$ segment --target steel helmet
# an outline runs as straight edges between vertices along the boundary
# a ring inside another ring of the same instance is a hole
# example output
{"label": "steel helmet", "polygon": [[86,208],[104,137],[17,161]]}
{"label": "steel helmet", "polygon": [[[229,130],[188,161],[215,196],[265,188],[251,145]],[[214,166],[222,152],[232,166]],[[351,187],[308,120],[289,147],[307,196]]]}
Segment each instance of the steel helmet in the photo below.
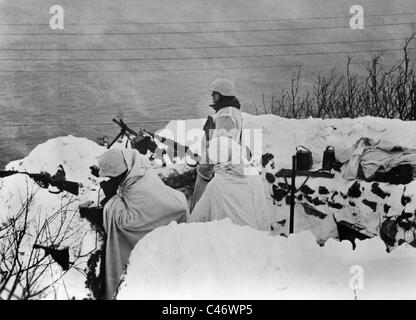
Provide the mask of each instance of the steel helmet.
{"label": "steel helmet", "polygon": [[210,90],[214,92],[214,91],[219,93],[224,96],[235,96],[235,87],[234,82],[228,79],[218,79],[211,83]]}

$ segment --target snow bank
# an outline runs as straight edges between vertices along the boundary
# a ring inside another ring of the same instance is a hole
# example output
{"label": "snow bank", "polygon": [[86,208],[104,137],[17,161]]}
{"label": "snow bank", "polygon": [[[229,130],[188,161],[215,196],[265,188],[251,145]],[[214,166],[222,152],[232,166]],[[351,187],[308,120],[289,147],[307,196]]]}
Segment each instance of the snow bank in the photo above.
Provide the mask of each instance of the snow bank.
{"label": "snow bank", "polygon": [[[294,153],[296,145],[304,145],[312,151],[316,169],[320,167],[324,148],[329,145],[334,146],[337,151],[343,150],[351,146],[361,137],[367,137],[377,140],[387,140],[411,148],[416,148],[416,141],[414,137],[416,133],[416,122],[410,121],[402,121],[398,119],[385,119],[373,117],[363,117],[355,119],[317,119],[313,118],[303,119],[289,119],[271,115],[253,115],[243,112],[243,122],[244,128],[253,129],[262,129],[263,135],[263,153],[270,152],[276,156],[275,162],[277,167],[291,167],[291,157]],[[202,127],[206,119],[192,119],[187,121],[179,120],[171,121],[161,133],[173,133],[174,138],[178,138],[181,133],[180,129],[184,126],[187,132],[192,130],[199,133],[199,138],[203,135]],[[196,142],[190,140],[186,143],[191,146]]]}
{"label": "snow bank", "polygon": [[[386,253],[384,242],[376,238],[360,242],[356,250],[352,252],[350,243],[329,240],[323,248],[317,245],[314,237],[308,231],[292,235],[288,238],[271,236],[267,233],[235,225],[229,219],[219,221],[195,224],[171,224],[153,231],[138,243],[132,253],[126,275],[117,299],[310,299],[405,299],[416,298],[416,276],[413,271],[416,266],[416,250],[406,244],[390,254]],[[357,270],[363,270],[363,282],[351,287],[352,278]]]}
{"label": "snow bank", "polygon": [[90,184],[89,176],[90,171],[89,167],[91,163],[95,163],[95,158],[107,149],[86,138],[75,137],[70,135],[68,136],[51,139],[44,143],[39,145],[33,149],[25,159],[11,162],[6,166],[6,170],[25,170],[31,172],[38,172],[42,170],[52,173],[56,171],[58,165],[62,164],[65,169],[68,180],[81,182],[84,184]]}
{"label": "snow bank", "polygon": [[[339,282],[319,282],[319,277],[308,280],[308,272],[320,272],[321,265],[316,265],[312,258],[305,258],[309,269],[305,269],[300,255],[296,254],[290,268],[294,268],[292,273],[284,273],[288,281],[279,282],[274,267],[284,268],[290,265],[280,265],[279,258],[272,258],[270,252],[285,252],[285,262],[290,260],[289,251],[282,248],[287,245],[296,252],[310,251],[324,260],[329,258],[335,269],[349,268],[350,261],[342,262],[341,256],[357,255],[362,251],[366,257],[375,250],[384,253],[376,256],[376,260],[385,255],[380,241],[359,243],[357,250],[352,254],[350,244],[337,244],[330,239],[323,250],[319,249],[309,235],[301,235],[287,239],[280,237],[271,237],[246,228],[232,228],[223,222],[218,222],[221,227],[217,233],[232,231],[228,236],[224,235],[228,245],[222,250],[220,241],[216,240],[215,224],[188,226],[171,226],[154,232],[136,247],[135,253],[144,261],[137,265],[141,272],[130,272],[129,277],[139,277],[142,271],[149,275],[139,279],[130,278],[128,283],[140,286],[139,293],[167,295],[173,290],[171,286],[162,291],[155,289],[158,277],[165,279],[158,272],[169,272],[169,266],[156,259],[151,250],[158,252],[166,246],[168,250],[159,253],[169,261],[176,261],[172,270],[173,279],[166,280],[166,284],[176,281],[184,297],[188,294],[190,286],[198,284],[186,277],[196,276],[200,272],[205,275],[203,282],[209,287],[208,279],[217,281],[238,278],[244,273],[239,273],[233,278],[232,273],[225,270],[228,263],[232,271],[238,266],[254,277],[247,277],[246,287],[256,286],[255,278],[276,296],[283,294],[288,297],[296,292],[286,288],[296,288],[296,279],[303,279],[301,283],[317,281],[317,288],[323,287],[329,290],[334,287],[343,295]],[[271,115],[255,116],[243,113],[246,128],[263,129],[263,153],[269,152],[274,155],[274,160],[268,164],[262,173],[264,178],[266,172],[273,173],[283,167],[288,168],[296,146],[302,144],[311,149],[314,159],[314,168],[320,168],[322,154],[327,145],[334,145],[336,153],[350,146],[363,136],[375,139],[386,139],[410,148],[416,148],[416,123],[366,117],[357,119],[329,120],[314,119],[296,120],[286,119]],[[22,175],[15,175],[0,180],[0,219],[14,216],[26,199],[28,191],[35,191],[33,213],[46,218],[55,212],[63,203],[69,203],[69,212],[74,213],[81,202],[88,200],[98,201],[98,180],[90,174],[89,166],[95,163],[97,157],[105,151],[104,147],[84,138],[69,136],[52,139],[36,147],[26,158],[9,163],[5,168],[32,172],[47,171],[53,174],[60,163],[64,166],[68,180],[82,182],[79,197],[73,197],[65,193],[56,195],[38,187],[31,179]],[[339,210],[324,205],[317,207],[328,216],[324,219],[307,215],[298,201],[295,212],[295,232],[309,230],[321,243],[338,235],[333,217],[335,213],[346,219],[361,223],[377,234],[381,223],[386,216],[397,215],[403,211],[414,212],[416,208],[416,181],[404,186],[379,185],[391,195],[383,200],[370,192],[371,184],[361,183],[362,197],[377,202],[377,208],[375,212],[358,200],[352,208],[349,198],[345,199],[338,193],[346,193],[352,183],[338,175],[333,179],[310,179],[307,185],[316,191],[310,196],[315,197],[319,186],[325,186],[329,192],[327,198],[333,198],[345,207]],[[71,247],[71,261],[78,253],[87,254],[97,246],[96,235],[88,223],[75,214],[70,226],[77,231],[63,244]],[[88,293],[84,286],[85,276],[82,272],[86,265],[86,258],[78,264],[80,272],[72,269],[64,277],[55,293],[58,298],[78,297],[83,299]],[[264,179],[264,186],[269,202],[270,214],[275,234],[288,234],[288,220],[289,210],[284,201],[275,201],[272,197],[272,185]],[[173,133],[175,139],[179,133],[178,128],[184,125],[187,132],[193,130],[202,137],[203,119],[172,121],[159,134]],[[159,174],[169,174],[169,170],[180,172],[187,169],[179,159],[173,167],[158,169]],[[244,295],[245,290],[237,290],[231,283],[221,287],[219,282],[213,282],[213,288],[231,288],[224,293],[225,297],[235,289],[236,294]],[[400,229],[396,238],[410,242],[414,241],[414,234]],[[190,260],[197,257],[198,246],[205,249],[209,254],[199,257],[200,261],[193,268]],[[313,285],[299,293],[306,297],[317,294]],[[254,258],[246,263],[237,263],[239,252],[245,260],[250,254]],[[180,247],[185,239],[192,240],[196,247]],[[276,285],[267,287],[266,275],[270,276]],[[335,246],[328,258],[322,257],[331,245]],[[411,201],[403,205],[400,199],[404,193]],[[388,214],[383,213],[384,202],[392,207]],[[254,276],[261,266],[269,270]],[[344,296],[351,298],[351,291],[346,287]],[[135,271],[137,261],[133,258],[131,268]],[[222,272],[216,272],[212,263],[216,263]],[[130,295],[132,291],[123,291],[121,297]],[[180,273],[190,267],[191,273],[184,272],[182,279]],[[60,269],[55,264],[54,272],[59,275]],[[150,269],[151,262],[156,264],[159,268]],[[265,263],[266,256],[271,258],[270,264]],[[259,296],[263,292],[255,289],[252,293],[258,292]],[[394,260],[395,251],[388,259]],[[375,245],[377,249],[372,250],[370,244]],[[227,275],[220,279],[218,273]],[[304,178],[298,178],[298,186]],[[358,262],[365,265],[364,258]],[[114,147],[123,147],[123,142]],[[293,266],[299,262],[298,270]],[[28,241],[28,248],[34,244]],[[240,241],[233,241],[234,236]],[[186,143],[192,146],[192,141]]]}

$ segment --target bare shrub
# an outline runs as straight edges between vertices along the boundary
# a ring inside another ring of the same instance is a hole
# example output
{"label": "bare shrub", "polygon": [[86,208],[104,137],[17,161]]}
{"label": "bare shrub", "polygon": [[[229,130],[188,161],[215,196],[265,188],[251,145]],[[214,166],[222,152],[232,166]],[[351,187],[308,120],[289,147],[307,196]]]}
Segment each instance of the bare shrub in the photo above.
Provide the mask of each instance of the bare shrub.
{"label": "bare shrub", "polygon": [[[77,268],[77,263],[80,255],[72,256],[68,269],[64,271],[46,250],[36,248],[38,246],[54,250],[64,250],[74,242],[74,236],[79,234],[81,227],[76,221],[76,210],[70,210],[70,205],[74,202],[73,198],[62,197],[60,206],[53,212],[49,214],[43,214],[40,206],[36,206],[34,199],[36,191],[27,187],[26,196],[19,211],[15,214],[0,221],[0,300],[25,299],[38,299],[43,297],[47,294],[54,293],[57,285],[65,285],[62,280],[65,274],[72,268]],[[75,243],[79,240],[75,236]]]}
{"label": "bare shrub", "polygon": [[313,83],[312,89],[307,89],[303,86],[301,73],[300,69],[293,74],[288,90],[284,89],[277,95],[273,95],[269,104],[263,94],[261,109],[253,102],[255,108],[258,114],[263,113],[269,113],[288,118],[305,118],[309,117],[320,118],[354,118],[364,116],[371,116],[387,118],[398,118],[404,120],[416,120],[416,73],[409,55],[409,45],[414,39],[415,33],[403,44],[403,57],[392,67],[387,70],[383,64],[382,53],[374,55],[368,64],[366,77],[361,77],[351,72],[352,57],[347,58],[345,73],[340,73],[333,68],[329,74],[318,74]]}

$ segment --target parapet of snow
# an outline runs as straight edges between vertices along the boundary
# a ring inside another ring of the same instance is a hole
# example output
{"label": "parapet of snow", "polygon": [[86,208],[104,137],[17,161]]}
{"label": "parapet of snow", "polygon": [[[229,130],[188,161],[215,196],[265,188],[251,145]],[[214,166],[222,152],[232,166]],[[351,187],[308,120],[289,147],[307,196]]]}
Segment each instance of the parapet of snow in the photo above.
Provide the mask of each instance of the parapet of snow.
{"label": "parapet of snow", "polygon": [[[270,114],[266,115],[253,115],[242,112],[244,129],[262,129],[263,135],[263,153],[269,152],[277,156],[276,163],[277,167],[291,167],[291,157],[295,152],[295,146],[304,145],[312,151],[316,168],[321,164],[322,154],[327,145],[332,145],[338,151],[351,147],[359,138],[366,137],[377,140],[387,140],[399,145],[409,148],[416,148],[416,121],[402,121],[398,119],[386,119],[374,117],[362,117],[354,119],[347,118],[341,119],[321,119],[317,118],[299,119],[289,119]],[[177,139],[186,139],[183,135],[183,127],[187,133],[192,131],[196,134],[190,135],[191,139],[199,138],[203,136],[202,128],[206,119],[192,119],[188,120],[174,120],[169,122],[165,128],[158,133]],[[196,145],[194,140],[184,141],[195,151]]]}
{"label": "parapet of snow", "polygon": [[[51,139],[39,145],[30,152],[28,156],[23,159],[11,162],[6,166],[6,170],[15,170],[36,173],[43,171],[54,174],[60,164],[64,167],[67,180],[82,183],[79,199],[83,197],[89,197],[91,190],[95,188],[96,182],[90,172],[89,166],[96,162],[96,157],[104,152],[105,148],[92,141],[85,138],[80,138],[69,135],[68,136]],[[60,204],[61,197],[39,188],[30,177],[22,175],[13,175],[0,180],[0,217],[8,214],[13,215],[21,208],[22,202],[26,199],[28,190],[37,192],[36,201],[38,204],[42,204],[43,212],[51,211]]]}
{"label": "parapet of snow", "polygon": [[[207,223],[181,224],[172,223],[150,233],[137,244],[132,253],[126,275],[117,299],[309,299],[369,299],[374,298],[407,299],[416,297],[416,275],[412,271],[416,266],[416,250],[405,245],[395,252],[388,254],[381,240],[375,239],[360,242],[356,251],[351,251],[351,243],[331,241],[322,248],[317,245],[314,237],[308,231],[292,235],[288,238],[272,236],[266,233],[249,228],[234,225],[229,219]],[[363,270],[363,288],[354,289],[350,284],[356,265]]]}
{"label": "parapet of snow", "polygon": [[106,148],[86,138],[75,137],[71,135],[67,136],[51,139],[39,145],[32,150],[27,157],[21,160],[13,161],[6,166],[6,170],[18,170],[32,172],[46,171],[52,174],[56,172],[58,165],[62,164],[66,172],[67,180],[75,181],[84,183],[88,183],[88,178],[90,174],[89,166],[96,162],[96,157],[104,152]]}
{"label": "parapet of snow", "polygon": [[[391,208],[388,215],[396,215],[402,212],[414,212],[416,207],[416,180],[405,187],[381,184],[381,188],[392,195],[384,200],[371,193],[371,184],[362,182],[363,193],[362,197],[378,203],[376,213],[357,198],[354,209],[348,205],[349,199],[343,199],[339,193],[334,200],[345,205],[342,211],[322,205],[318,207],[328,216],[324,219],[306,215],[301,205],[297,205],[295,211],[295,232],[301,232],[288,238],[276,237],[245,227],[235,226],[226,221],[189,225],[172,225],[155,230],[141,241],[134,250],[125,285],[121,291],[119,298],[245,298],[302,298],[339,297],[352,298],[353,294],[348,284],[350,267],[357,264],[363,266],[367,281],[364,290],[358,292],[358,298],[377,297],[376,285],[388,287],[379,290],[381,296],[391,290],[391,298],[407,297],[415,292],[413,275],[402,270],[413,270],[415,266],[414,249],[402,244],[390,254],[385,253],[385,245],[377,238],[358,243],[357,249],[352,251],[350,242],[341,242],[329,239],[323,248],[316,245],[315,238],[324,241],[337,235],[336,225],[332,217],[336,212],[349,218],[354,212],[354,221],[364,225],[371,231],[377,233],[384,214],[382,204],[387,203]],[[255,116],[243,113],[244,127],[263,130],[263,153],[270,152],[274,154],[275,170],[291,167],[291,158],[297,145],[303,144],[313,152],[315,170],[320,167],[323,152],[327,145],[335,146],[336,153],[350,146],[363,136],[378,140],[385,139],[408,148],[416,148],[416,123],[368,117],[355,119],[315,119],[293,120],[270,115]],[[78,197],[73,197],[69,210],[76,211],[79,203],[85,200],[97,200],[98,180],[90,174],[89,168],[106,149],[87,139],[69,136],[52,139],[36,147],[26,158],[9,163],[5,168],[32,172],[47,171],[53,175],[60,163],[64,166],[68,180],[81,182],[83,186]],[[0,218],[14,215],[20,209],[28,191],[37,190],[33,206],[42,210],[34,210],[47,217],[64,201],[68,201],[72,197],[64,193],[57,196],[37,187],[31,179],[22,175],[14,175],[0,180]],[[68,243],[71,247],[82,246],[82,253],[88,253],[95,244],[95,235],[87,222],[77,216],[73,221],[74,227],[80,229]],[[277,234],[287,234],[289,209],[284,201],[276,202],[271,198],[272,185],[265,181],[265,189],[273,222],[287,221],[278,227]],[[309,179],[308,186],[315,190],[324,185],[330,193],[341,192],[345,195],[352,183],[337,175],[332,179]],[[69,295],[83,298],[88,293],[84,286],[85,277],[74,270],[63,278]],[[177,128],[184,124],[186,131],[195,129],[201,136],[204,119],[172,121],[159,134],[176,133]],[[409,243],[415,238],[411,232],[399,231],[397,238],[404,239]],[[57,294],[60,299],[68,297],[62,285]],[[403,192],[412,200],[404,206],[401,202]],[[187,166],[177,166],[174,170],[181,172]],[[164,174],[168,168],[162,168],[157,173]],[[315,237],[308,233],[301,230],[310,230]]]}

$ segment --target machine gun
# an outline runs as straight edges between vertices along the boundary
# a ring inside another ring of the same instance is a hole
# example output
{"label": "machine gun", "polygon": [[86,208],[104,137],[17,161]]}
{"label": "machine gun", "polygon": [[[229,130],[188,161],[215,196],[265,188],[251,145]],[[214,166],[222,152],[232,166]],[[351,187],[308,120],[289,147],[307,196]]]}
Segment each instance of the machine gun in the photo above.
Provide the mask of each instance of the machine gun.
{"label": "machine gun", "polygon": [[130,141],[133,138],[131,137],[135,137],[139,136],[139,133],[131,129],[124,123],[122,119],[116,120],[118,119],[113,119],[113,123],[114,122],[120,126],[121,130],[119,133],[107,147],[107,149],[110,149],[114,144],[116,142],[121,138],[125,136],[127,136]]}
{"label": "machine gun", "polygon": [[60,191],[56,192],[50,191],[52,193],[60,193],[66,191],[72,194],[77,195],[79,194],[79,183],[66,180],[65,176],[65,172],[62,166],[60,165],[58,170],[56,174],[52,176],[47,172],[33,173],[17,171],[12,170],[6,171],[0,171],[0,178],[4,178],[16,174],[23,174],[27,175],[32,179],[42,188],[46,189],[50,186],[56,187]]}
{"label": "machine gun", "polygon": [[[113,122],[120,126],[121,130],[114,140],[107,146],[108,149],[119,139],[124,136],[127,136],[132,143],[134,148],[138,150],[141,154],[146,154],[148,150],[152,151],[154,154],[158,147],[154,140],[157,140],[162,143],[166,145],[173,150],[173,154],[170,154],[174,157],[178,156],[178,151],[180,150],[184,152],[184,155],[189,155],[191,159],[195,160],[195,164],[189,166],[195,166],[200,160],[200,156],[192,152],[189,146],[183,145],[172,139],[167,138],[148,131],[144,129],[141,129],[137,132],[130,128],[124,123],[122,119],[113,119]],[[163,155],[167,154],[166,148],[161,151]]]}

